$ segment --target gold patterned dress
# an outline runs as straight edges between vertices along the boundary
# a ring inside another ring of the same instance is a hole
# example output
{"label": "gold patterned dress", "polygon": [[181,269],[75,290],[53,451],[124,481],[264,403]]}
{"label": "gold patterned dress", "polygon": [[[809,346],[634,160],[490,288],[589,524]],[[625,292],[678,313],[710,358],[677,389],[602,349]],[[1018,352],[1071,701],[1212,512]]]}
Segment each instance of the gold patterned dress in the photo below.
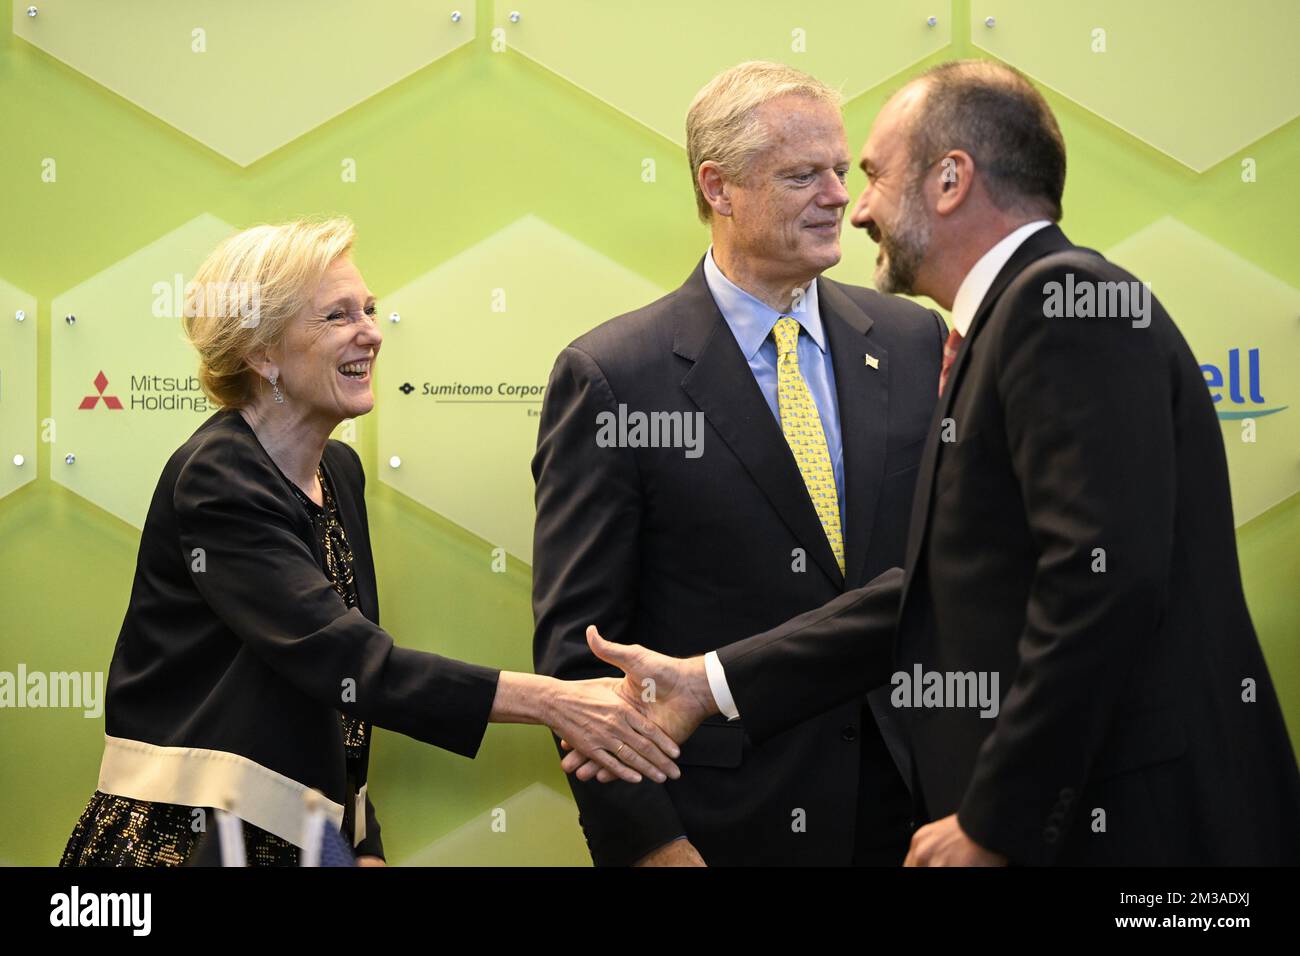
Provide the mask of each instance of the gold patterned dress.
{"label": "gold patterned dress", "polygon": [[[132,799],[96,790],[79,819],[62,855],[60,866],[177,866],[183,864],[207,828],[216,824],[210,809]],[[324,501],[323,508],[294,486],[295,495],[311,517],[324,560],[323,568],[331,583],[350,609],[358,604],[353,572],[353,557],[324,468],[318,470]],[[244,830],[248,866],[297,866],[299,861],[297,846],[245,821]],[[350,793],[356,792],[368,761],[368,723],[341,713]]]}

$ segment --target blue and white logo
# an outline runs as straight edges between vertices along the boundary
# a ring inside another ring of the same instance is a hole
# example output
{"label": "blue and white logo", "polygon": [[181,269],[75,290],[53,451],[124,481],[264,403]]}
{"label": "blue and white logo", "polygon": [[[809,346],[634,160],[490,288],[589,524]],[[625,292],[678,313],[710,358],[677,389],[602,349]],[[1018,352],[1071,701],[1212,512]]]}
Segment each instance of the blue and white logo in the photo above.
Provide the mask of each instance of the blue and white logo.
{"label": "blue and white logo", "polygon": [[[1245,380],[1242,376],[1241,349],[1229,349],[1225,368],[1212,364],[1202,364],[1200,367],[1215,406],[1217,416],[1222,420],[1237,420],[1262,417],[1285,410],[1289,406],[1266,407],[1266,401],[1262,393],[1260,348],[1248,349]],[[1226,395],[1221,391],[1226,386]],[[1247,391],[1243,395],[1243,384]]]}

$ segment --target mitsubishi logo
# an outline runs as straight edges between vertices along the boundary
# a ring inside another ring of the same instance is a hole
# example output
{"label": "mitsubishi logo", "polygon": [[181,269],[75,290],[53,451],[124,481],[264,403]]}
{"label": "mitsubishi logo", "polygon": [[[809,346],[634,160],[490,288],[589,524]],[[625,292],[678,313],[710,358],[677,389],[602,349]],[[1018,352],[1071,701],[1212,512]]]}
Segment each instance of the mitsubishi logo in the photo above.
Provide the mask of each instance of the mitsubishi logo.
{"label": "mitsubishi logo", "polygon": [[108,382],[108,380],[101,369],[93,382],[98,394],[85,396],[79,405],[78,410],[93,409],[101,398],[109,409],[120,410],[124,407],[116,396],[103,394]]}

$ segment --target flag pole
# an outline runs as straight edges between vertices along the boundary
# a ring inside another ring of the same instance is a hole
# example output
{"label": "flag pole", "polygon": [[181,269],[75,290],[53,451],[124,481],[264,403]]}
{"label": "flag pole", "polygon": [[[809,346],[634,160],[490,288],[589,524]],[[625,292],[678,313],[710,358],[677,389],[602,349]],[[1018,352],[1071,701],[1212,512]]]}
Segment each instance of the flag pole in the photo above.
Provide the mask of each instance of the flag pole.
{"label": "flag pole", "polygon": [[218,832],[222,867],[246,867],[246,859],[242,821],[235,813],[235,802],[233,798],[226,801],[231,811],[226,811],[220,808],[214,808]]}
{"label": "flag pole", "polygon": [[304,867],[320,867],[321,849],[324,830],[325,810],[325,799],[318,791],[311,789],[304,790],[303,800],[305,808],[300,865]]}

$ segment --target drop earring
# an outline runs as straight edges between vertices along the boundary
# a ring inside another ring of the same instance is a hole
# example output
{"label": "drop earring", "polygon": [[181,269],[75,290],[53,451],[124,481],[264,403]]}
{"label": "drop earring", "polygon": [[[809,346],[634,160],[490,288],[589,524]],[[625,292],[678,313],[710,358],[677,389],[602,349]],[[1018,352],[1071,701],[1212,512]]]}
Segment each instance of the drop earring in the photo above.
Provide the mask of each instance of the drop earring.
{"label": "drop earring", "polygon": [[273,396],[274,403],[280,404],[284,404],[284,396],[277,383],[278,375],[274,374],[270,378],[270,382],[272,386]]}

